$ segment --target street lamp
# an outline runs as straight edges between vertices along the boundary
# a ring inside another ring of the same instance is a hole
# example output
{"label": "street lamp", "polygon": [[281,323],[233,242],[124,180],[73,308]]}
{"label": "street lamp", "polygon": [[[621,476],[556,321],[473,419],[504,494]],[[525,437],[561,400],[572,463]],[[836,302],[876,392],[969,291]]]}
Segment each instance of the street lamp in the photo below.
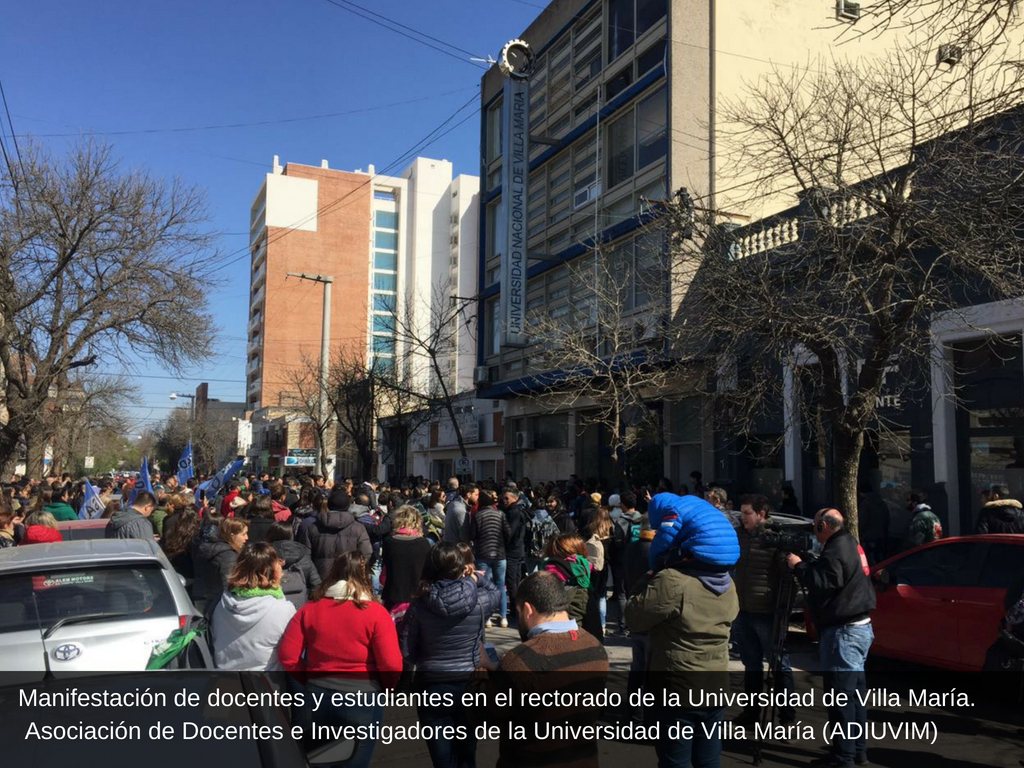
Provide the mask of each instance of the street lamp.
{"label": "street lamp", "polygon": [[169,399],[173,401],[180,397],[183,398],[188,398],[190,401],[190,420],[189,424],[190,432],[190,438],[191,440],[192,429],[195,419],[195,395],[193,394],[180,393],[173,391],[169,393]]}

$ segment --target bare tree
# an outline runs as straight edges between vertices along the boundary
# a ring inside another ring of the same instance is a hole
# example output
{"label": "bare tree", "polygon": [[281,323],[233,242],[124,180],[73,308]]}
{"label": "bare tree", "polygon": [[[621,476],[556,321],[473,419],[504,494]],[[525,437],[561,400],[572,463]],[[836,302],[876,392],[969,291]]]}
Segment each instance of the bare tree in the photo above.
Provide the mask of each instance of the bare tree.
{"label": "bare tree", "polygon": [[600,243],[592,248],[589,254],[567,265],[570,292],[564,304],[546,305],[526,313],[530,336],[529,368],[535,372],[528,397],[548,409],[570,408],[585,413],[587,422],[600,424],[612,459],[621,463],[657,423],[657,415],[646,403],[668,393],[673,375],[663,349],[668,291],[667,270],[663,231],[657,226],[651,226],[640,236],[612,248]]}
{"label": "bare tree", "polygon": [[212,237],[199,229],[206,216],[200,193],[176,181],[165,183],[119,165],[109,147],[86,141],[61,160],[30,147],[23,153],[17,180],[4,176],[0,185],[0,398],[7,417],[0,425],[0,465],[4,464],[24,438],[31,461],[41,457],[46,404],[63,380],[101,359],[129,364],[139,355],[154,354],[171,367],[200,358],[208,351],[212,327],[207,311],[203,278],[211,251]]}
{"label": "bare tree", "polygon": [[[320,370],[320,358],[304,354],[299,365],[291,369],[287,376],[287,380],[290,385],[289,391],[281,394],[281,405],[292,408],[309,422],[312,427],[316,443],[318,459],[318,473],[327,477],[329,464],[328,457],[336,441],[334,426],[335,414],[331,408],[323,409],[324,394]],[[327,402],[330,403],[330,383],[328,383]]]}
{"label": "bare tree", "polygon": [[[1024,220],[1019,198],[1024,174],[1018,112],[1004,112],[1019,103],[1019,92],[994,90],[977,81],[955,92],[932,82],[930,63],[897,53],[874,65],[841,65],[827,72],[775,75],[760,82],[724,110],[727,162],[759,169],[756,182],[746,188],[748,210],[756,210],[759,201],[795,192],[801,205],[732,232],[715,226],[709,214],[690,222],[691,212],[671,204],[668,217],[674,274],[685,279],[689,287],[673,324],[677,351],[683,360],[705,365],[705,393],[716,400],[720,417],[738,433],[751,433],[758,416],[793,401],[792,419],[818,428],[832,449],[838,503],[856,531],[856,480],[866,432],[887,427],[876,407],[887,369],[896,362],[921,374],[932,362],[928,325],[938,311],[958,312],[965,304],[1024,296],[1019,229]],[[678,236],[692,225],[693,239]]]}
{"label": "bare tree", "polygon": [[191,442],[193,449],[193,467],[196,472],[212,474],[222,467],[229,458],[233,458],[237,451],[237,426],[233,421],[223,418],[208,418],[189,407],[181,407],[172,410],[156,431],[156,441],[152,451],[162,467],[175,467],[183,450]]}
{"label": "bare tree", "polygon": [[136,401],[133,387],[126,377],[105,377],[78,375],[60,386],[45,410],[45,423],[41,431],[53,450],[51,470],[55,474],[82,466],[81,458],[92,452],[93,436],[106,432],[123,433],[127,428],[125,408]]}

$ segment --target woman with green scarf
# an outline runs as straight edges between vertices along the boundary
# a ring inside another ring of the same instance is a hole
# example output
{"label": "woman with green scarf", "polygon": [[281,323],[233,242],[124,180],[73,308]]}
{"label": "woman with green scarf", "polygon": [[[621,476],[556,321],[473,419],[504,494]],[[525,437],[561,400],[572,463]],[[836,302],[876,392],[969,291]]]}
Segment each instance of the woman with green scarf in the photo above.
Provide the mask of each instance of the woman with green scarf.
{"label": "woman with green scarf", "polygon": [[546,559],[542,569],[554,573],[564,584],[569,603],[567,612],[582,628],[603,642],[604,633],[599,611],[598,596],[595,591],[595,575],[587,556],[586,546],[583,539],[577,534],[563,534],[551,537],[545,548]]}
{"label": "woman with green scarf", "polygon": [[215,662],[218,668],[245,671],[277,671],[282,669],[278,661],[277,646],[285,629],[295,612],[294,606],[285,598],[280,585],[282,574],[282,561],[272,545],[264,542],[248,543],[242,550],[227,580],[227,587],[213,613],[211,628]]}

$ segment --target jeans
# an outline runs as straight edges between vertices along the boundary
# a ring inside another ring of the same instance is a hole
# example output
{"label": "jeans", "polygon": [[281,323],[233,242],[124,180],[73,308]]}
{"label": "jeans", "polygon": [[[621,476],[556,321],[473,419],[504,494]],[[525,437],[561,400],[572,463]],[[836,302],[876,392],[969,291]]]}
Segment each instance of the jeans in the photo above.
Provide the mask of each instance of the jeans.
{"label": "jeans", "polygon": [[[763,661],[768,659],[771,649],[771,637],[773,618],[772,614],[766,614],[740,611],[732,627],[733,633],[745,671],[744,680],[746,693],[761,694],[764,681]],[[776,681],[776,689],[792,693],[794,686],[794,679],[788,653],[783,649],[781,656],[776,661],[779,671]],[[794,717],[793,707],[781,707],[779,711],[780,719],[787,720]],[[758,707],[751,707],[754,712],[758,711]]]}
{"label": "jeans", "polygon": [[622,631],[626,629],[625,616],[625,609],[628,595],[626,594],[625,583],[625,576],[622,569],[613,569],[612,574],[612,599],[618,606],[618,610],[617,619],[619,630]]}
{"label": "jeans", "polygon": [[[307,701],[307,719],[319,726],[366,726],[372,724],[379,725],[382,719],[382,707],[378,705],[362,706],[333,706],[330,701],[335,689],[318,686],[315,682],[310,682],[306,689],[325,694],[320,707],[317,711],[308,711],[312,709],[311,696]],[[368,768],[375,748],[376,740],[366,739],[357,741],[352,755],[348,760],[334,764],[335,768]]]}
{"label": "jeans", "polygon": [[507,617],[507,595],[505,585],[506,563],[506,559],[478,559],[477,563],[488,577],[493,585],[499,589],[501,594],[499,610],[502,618]]}
{"label": "jeans", "polygon": [[374,559],[374,560],[370,568],[370,574],[372,589],[374,594],[379,596],[381,592],[382,586],[380,582],[380,575],[382,571],[382,559],[378,557]]}
{"label": "jeans", "polygon": [[522,580],[525,561],[525,558],[516,558],[506,557],[506,575],[505,580],[507,596],[507,602],[513,606],[513,616],[515,616],[515,609],[514,611],[516,593],[519,585]]}
{"label": "jeans", "polygon": [[425,726],[450,727],[464,726],[469,735],[466,739],[436,737],[427,740],[427,746],[434,768],[475,768],[476,763],[475,756],[477,744],[473,728],[468,722],[465,709],[460,700],[466,688],[466,682],[446,681],[426,684],[422,689],[426,692],[441,695],[450,693],[455,703],[453,707],[437,706],[417,706],[419,721]]}
{"label": "jeans", "polygon": [[[708,768],[720,768],[721,736],[718,727],[712,728],[710,738],[705,734],[704,727],[721,722],[723,714],[723,707],[699,709],[664,709],[660,717],[662,732],[661,738],[655,743],[655,749],[658,759],[658,768]],[[675,721],[684,726],[688,725],[693,727],[693,735],[691,739],[669,739],[666,731]]]}
{"label": "jeans", "polygon": [[601,626],[604,627],[606,618],[607,608],[607,598],[605,594],[601,594],[597,599],[599,617]]}
{"label": "jeans", "polygon": [[[871,622],[858,625],[848,624],[823,628],[820,633],[819,655],[823,673],[824,690],[842,691],[848,696],[846,706],[829,708],[828,719],[831,724],[845,727],[852,723],[867,724],[866,709],[857,696],[858,691],[863,695],[867,689],[864,665],[873,637]],[[862,735],[855,739],[833,738],[831,753],[833,759],[844,764],[852,763],[855,757],[865,753],[866,738]]]}

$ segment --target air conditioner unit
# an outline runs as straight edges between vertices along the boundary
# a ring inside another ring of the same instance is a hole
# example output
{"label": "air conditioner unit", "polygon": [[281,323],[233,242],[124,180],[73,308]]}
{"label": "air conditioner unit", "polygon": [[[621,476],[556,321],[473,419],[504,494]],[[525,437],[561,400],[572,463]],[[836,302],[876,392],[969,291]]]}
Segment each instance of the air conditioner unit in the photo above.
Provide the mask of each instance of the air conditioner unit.
{"label": "air conditioner unit", "polygon": [[533,450],[533,439],[531,434],[525,431],[521,431],[515,433],[515,450]]}
{"label": "air conditioner unit", "polygon": [[489,371],[488,367],[484,366],[479,366],[474,368],[473,380],[474,384],[482,384],[490,382]]}
{"label": "air conditioner unit", "polygon": [[578,191],[574,195],[574,208],[579,208],[593,200],[599,195],[601,190],[600,186],[600,182],[593,182],[588,186]]}
{"label": "air conditioner unit", "polygon": [[961,61],[963,54],[963,50],[962,46],[954,44],[941,44],[938,48],[936,59],[937,65],[953,66],[957,64]]}
{"label": "air conditioner unit", "polygon": [[836,18],[845,21],[855,21],[860,18],[861,10],[861,4],[847,0],[836,0]]}

